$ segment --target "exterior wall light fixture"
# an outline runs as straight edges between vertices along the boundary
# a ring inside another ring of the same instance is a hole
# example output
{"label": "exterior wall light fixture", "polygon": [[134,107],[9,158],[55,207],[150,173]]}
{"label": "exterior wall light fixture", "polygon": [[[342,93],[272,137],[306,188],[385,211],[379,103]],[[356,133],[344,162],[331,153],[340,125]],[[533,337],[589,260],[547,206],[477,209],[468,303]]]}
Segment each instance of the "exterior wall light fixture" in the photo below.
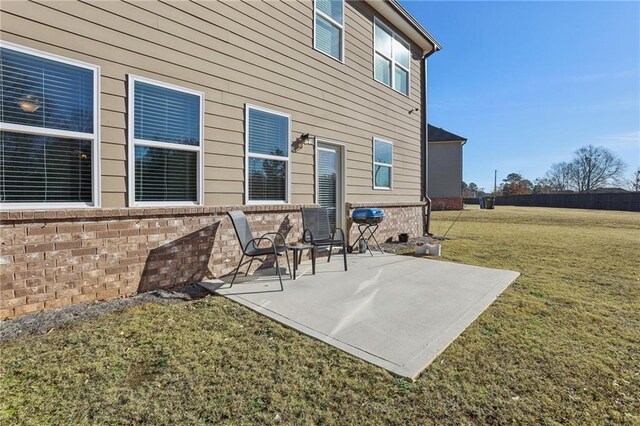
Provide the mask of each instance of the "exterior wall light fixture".
{"label": "exterior wall light fixture", "polygon": [[313,143],[314,136],[312,136],[308,133],[302,133],[292,144],[292,150],[295,152],[299,151],[306,145],[313,145],[314,141]]}

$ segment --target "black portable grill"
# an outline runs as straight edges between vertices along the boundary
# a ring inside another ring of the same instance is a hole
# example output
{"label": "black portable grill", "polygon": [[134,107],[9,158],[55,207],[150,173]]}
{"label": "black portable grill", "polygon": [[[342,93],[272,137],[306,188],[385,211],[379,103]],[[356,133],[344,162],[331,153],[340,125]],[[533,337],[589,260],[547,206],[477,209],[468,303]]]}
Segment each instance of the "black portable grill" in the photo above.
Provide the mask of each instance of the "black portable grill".
{"label": "black portable grill", "polygon": [[[352,221],[358,225],[359,236],[351,246],[347,247],[347,251],[351,254],[361,239],[365,241],[367,248],[372,256],[373,256],[370,246],[370,240],[372,239],[381,253],[384,253],[375,237],[375,233],[384,218],[384,214],[383,210],[376,208],[361,208],[353,210],[352,214]],[[369,236],[365,236],[368,231]]]}

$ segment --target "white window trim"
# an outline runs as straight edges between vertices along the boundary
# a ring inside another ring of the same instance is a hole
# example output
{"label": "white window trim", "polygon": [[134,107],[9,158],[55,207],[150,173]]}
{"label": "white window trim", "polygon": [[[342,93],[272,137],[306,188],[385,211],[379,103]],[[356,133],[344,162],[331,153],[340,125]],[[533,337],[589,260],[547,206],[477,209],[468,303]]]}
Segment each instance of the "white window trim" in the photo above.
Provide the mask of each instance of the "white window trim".
{"label": "white window trim", "polygon": [[90,140],[92,149],[92,203],[73,202],[53,203],[40,202],[36,203],[1,203],[0,208],[8,210],[33,209],[80,208],[97,208],[101,207],[100,135],[100,67],[95,65],[12,43],[0,40],[0,47],[55,61],[90,70],[93,72],[93,134],[36,127],[0,122],[0,130],[15,132],[76,139]]}
{"label": "white window trim", "polygon": [[[411,45],[403,38],[376,17],[374,17],[373,40],[374,47],[373,52],[373,74],[374,80],[379,82],[386,86],[403,95],[409,97],[411,90],[411,73],[410,69],[411,63]],[[388,85],[375,77],[375,62],[376,54],[389,61],[390,61],[391,65],[390,84]],[[377,49],[375,39],[376,26],[380,27],[391,34],[392,39],[391,48],[391,55],[390,57]],[[394,58],[394,45],[393,40],[395,40],[407,47],[409,54],[409,68],[406,67],[398,62]],[[395,88],[395,70],[396,66],[407,72],[407,92],[406,94],[400,91]]]}
{"label": "white window trim", "polygon": [[[314,9],[313,28],[313,48],[317,51],[323,54],[328,57],[333,59],[343,64],[345,63],[345,7],[346,5],[344,0],[342,0],[342,25],[323,12],[317,9],[317,0],[314,0],[313,5],[314,3],[313,11]],[[341,37],[341,47],[340,58],[336,58],[329,54],[321,50],[316,47],[317,35],[317,16],[319,15],[325,19],[333,25],[340,29]]]}
{"label": "white window trim", "polygon": [[[289,140],[291,137],[291,115],[251,104],[245,104],[245,161],[244,184],[244,201],[246,205],[291,204],[291,145]],[[286,117],[288,121],[287,140],[288,153],[286,157],[275,156],[266,154],[249,153],[249,112],[252,109]],[[285,200],[249,200],[249,157],[277,160],[280,161],[286,161],[287,165],[287,169],[285,189]]]}
{"label": "white window trim", "polygon": [[[204,200],[204,93],[202,92],[151,79],[131,74],[128,74],[127,88],[128,136],[127,142],[128,154],[128,203],[130,207],[160,206],[164,207],[179,206],[203,206]],[[152,141],[135,138],[135,105],[134,90],[135,82],[141,82],[198,96],[200,109],[199,142],[198,146]],[[197,198],[196,202],[188,201],[156,201],[136,202],[135,197],[135,145],[184,151],[197,152]]]}
{"label": "white window trim", "polygon": [[[374,137],[372,141],[373,147],[372,151],[373,153],[372,164],[373,162],[372,171],[372,179],[373,189],[378,190],[393,190],[394,177],[393,176],[393,160],[394,156],[393,151],[393,142],[378,137]],[[376,186],[375,181],[375,166],[384,166],[390,168],[390,187],[380,186]],[[376,156],[376,142],[380,142],[385,143],[391,145],[391,162],[389,163],[378,162],[375,160]]]}

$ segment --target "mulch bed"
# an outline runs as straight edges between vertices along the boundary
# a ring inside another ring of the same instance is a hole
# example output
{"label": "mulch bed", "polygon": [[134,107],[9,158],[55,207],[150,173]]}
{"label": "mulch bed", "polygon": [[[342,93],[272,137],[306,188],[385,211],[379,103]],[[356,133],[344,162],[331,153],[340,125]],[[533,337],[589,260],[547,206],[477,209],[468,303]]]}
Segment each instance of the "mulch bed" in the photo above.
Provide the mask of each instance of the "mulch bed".
{"label": "mulch bed", "polygon": [[51,330],[98,317],[108,313],[119,312],[129,308],[153,303],[158,304],[171,304],[194,300],[207,296],[209,293],[194,284],[169,290],[157,290],[139,294],[134,296],[106,301],[76,304],[31,314],[11,320],[0,321],[0,342],[6,341],[23,336],[47,334]]}

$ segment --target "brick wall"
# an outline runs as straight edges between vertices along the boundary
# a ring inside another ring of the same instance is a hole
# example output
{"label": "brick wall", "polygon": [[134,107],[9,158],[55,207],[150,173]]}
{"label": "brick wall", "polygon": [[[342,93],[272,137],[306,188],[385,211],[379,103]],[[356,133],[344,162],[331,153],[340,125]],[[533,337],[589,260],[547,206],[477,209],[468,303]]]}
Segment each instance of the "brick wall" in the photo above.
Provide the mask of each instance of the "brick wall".
{"label": "brick wall", "polygon": [[[114,298],[160,288],[166,288],[221,276],[233,271],[241,257],[241,251],[232,225],[225,212],[235,207],[216,208],[201,207],[164,209],[155,208],[70,210],[64,211],[0,212],[0,318],[19,316],[32,312],[81,302]],[[254,233],[259,234],[279,230],[291,242],[301,239],[302,220],[299,206],[237,206],[246,212]],[[274,260],[270,259],[264,264],[254,262],[255,268],[271,266]]]}
{"label": "brick wall", "polygon": [[[16,317],[32,312],[83,302],[115,298],[160,288],[169,288],[231,273],[240,261],[241,252],[234,230],[225,212],[236,209],[244,210],[256,235],[278,230],[285,235],[288,242],[299,241],[302,233],[301,205],[282,206],[248,206],[108,209],[29,211],[0,211],[0,319]],[[378,234],[381,241],[405,231],[418,236],[422,231],[422,204],[376,204],[387,213]],[[255,261],[252,269],[273,266],[273,258],[263,263]],[[356,237],[357,227],[351,226],[350,233],[352,240]]]}
{"label": "brick wall", "polygon": [[459,197],[453,198],[432,198],[432,211],[455,210],[463,210],[463,198]]}

